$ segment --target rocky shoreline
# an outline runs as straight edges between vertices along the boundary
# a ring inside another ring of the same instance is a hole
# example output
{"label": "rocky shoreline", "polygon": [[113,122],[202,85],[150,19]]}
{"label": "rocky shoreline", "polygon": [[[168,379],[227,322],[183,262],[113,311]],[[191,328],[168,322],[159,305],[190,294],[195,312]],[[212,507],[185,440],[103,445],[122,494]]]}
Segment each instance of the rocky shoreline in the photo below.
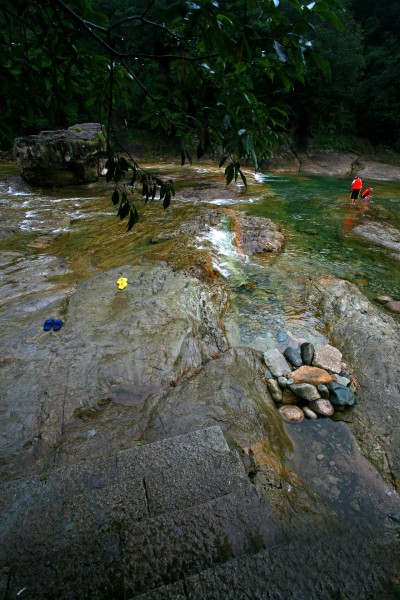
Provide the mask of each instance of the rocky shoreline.
{"label": "rocky shoreline", "polygon": [[331,176],[349,176],[357,174],[365,180],[390,181],[396,181],[400,179],[400,157],[395,154],[381,154],[375,155],[358,153],[350,151],[328,151],[314,150],[304,153],[296,153],[286,148],[280,147],[265,164],[268,171],[280,173],[307,174]]}
{"label": "rocky shoreline", "polygon": [[[94,154],[99,150],[104,150],[105,142],[101,125],[97,123],[85,123],[74,125],[63,131],[43,131],[38,134],[15,139],[13,150],[0,153],[0,161],[17,161],[20,167],[22,176],[35,185],[53,186],[58,185],[69,185],[97,179],[100,175],[104,166],[104,161],[98,161]],[[262,169],[275,173],[308,174],[334,176],[351,176],[356,173],[366,180],[391,181],[400,180],[400,155],[393,152],[380,150],[375,154],[358,152],[353,150],[331,151],[311,147],[307,152],[297,151],[283,143],[262,164]],[[177,163],[176,156],[162,154],[159,149],[140,145],[131,144],[131,153],[140,163],[145,154],[147,160],[162,162]],[[201,162],[218,164],[218,159],[213,156],[204,156]]]}

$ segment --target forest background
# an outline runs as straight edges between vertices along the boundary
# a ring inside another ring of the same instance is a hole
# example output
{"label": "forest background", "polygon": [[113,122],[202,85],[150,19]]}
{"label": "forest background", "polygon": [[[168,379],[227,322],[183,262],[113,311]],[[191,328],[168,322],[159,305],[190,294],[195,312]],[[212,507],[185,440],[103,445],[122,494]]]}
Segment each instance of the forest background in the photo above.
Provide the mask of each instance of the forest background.
{"label": "forest background", "polygon": [[15,137],[87,122],[107,123],[108,134],[121,144],[145,142],[175,148],[183,162],[217,148],[225,155],[257,161],[275,146],[283,143],[303,151],[312,146],[328,150],[350,149],[370,154],[383,148],[400,153],[400,3],[396,0],[319,0],[303,6],[298,0],[172,2],[168,0],[77,0],[73,2],[5,0],[0,8],[0,150],[10,150]]}

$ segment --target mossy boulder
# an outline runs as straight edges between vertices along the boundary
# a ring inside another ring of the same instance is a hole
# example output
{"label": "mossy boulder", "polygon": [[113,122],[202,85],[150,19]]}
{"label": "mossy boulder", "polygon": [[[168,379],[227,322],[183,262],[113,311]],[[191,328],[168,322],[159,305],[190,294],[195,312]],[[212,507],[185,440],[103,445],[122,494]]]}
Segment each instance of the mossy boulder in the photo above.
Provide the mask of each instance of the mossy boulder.
{"label": "mossy boulder", "polygon": [[14,155],[19,165],[22,177],[31,184],[43,187],[77,185],[97,181],[104,167],[104,160],[99,157],[99,152],[105,151],[106,144],[101,125],[96,123],[83,123],[71,127],[66,130],[50,131],[43,131],[38,135],[16,138],[14,142]]}

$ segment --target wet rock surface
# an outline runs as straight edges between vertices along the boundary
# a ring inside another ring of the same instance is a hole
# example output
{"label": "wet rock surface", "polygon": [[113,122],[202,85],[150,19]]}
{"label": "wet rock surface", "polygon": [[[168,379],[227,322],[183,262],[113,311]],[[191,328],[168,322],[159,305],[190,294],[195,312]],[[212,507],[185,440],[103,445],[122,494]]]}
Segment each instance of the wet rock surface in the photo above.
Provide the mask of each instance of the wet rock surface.
{"label": "wet rock surface", "polygon": [[[203,262],[206,249],[192,269],[176,268],[185,252],[193,258],[196,248],[187,241],[200,230],[218,224],[222,213],[215,211],[179,229],[174,221],[174,211],[160,217],[165,237],[159,227],[148,247],[158,248],[157,258],[129,249],[129,261],[119,262],[110,234],[106,250],[114,267],[99,266],[83,244],[82,257],[91,267],[81,281],[71,276],[72,262],[62,251],[41,263],[42,249],[3,256],[7,270],[0,323],[2,401],[0,415],[2,433],[0,501],[1,513],[1,593],[6,600],[17,597],[42,598],[204,598],[283,597],[296,593],[329,598],[350,588],[359,596],[397,590],[392,566],[398,563],[395,516],[399,511],[399,497],[368,462],[370,470],[356,461],[353,472],[347,468],[346,454],[359,455],[345,424],[318,417],[310,431],[311,416],[297,423],[285,421],[278,412],[271,393],[290,394],[292,364],[274,390],[258,375],[264,369],[263,352],[233,342],[226,330],[230,294]],[[43,332],[43,321],[50,316],[63,318],[62,330]],[[309,472],[293,462],[305,442]],[[359,510],[354,512],[352,482],[356,475]],[[37,237],[31,235],[27,241],[34,245],[47,234],[44,228]],[[368,526],[367,502],[374,515],[372,527]],[[127,286],[120,290],[116,284],[121,277],[127,277]],[[333,443],[329,462],[325,463],[326,446]],[[340,495],[341,514],[338,519],[336,499]],[[342,457],[334,470],[335,450]],[[67,248],[78,242],[72,233]],[[174,260],[159,260],[164,253]],[[374,480],[374,495],[367,485]]]}
{"label": "wet rock surface", "polygon": [[[9,416],[9,423],[3,437],[2,472],[19,472],[18,463],[32,462],[55,449],[66,431],[74,431],[77,424],[89,423],[102,415],[106,421],[115,419],[117,413],[130,412],[129,423],[111,426],[108,443],[117,446],[124,443],[124,436],[129,435],[131,439],[140,439],[143,428],[143,408],[148,402],[148,410],[176,381],[194,374],[206,362],[228,349],[220,318],[227,298],[222,287],[210,288],[198,280],[177,272],[165,264],[128,266],[102,273],[88,280],[67,295],[36,312],[34,320],[20,330],[14,327],[13,336],[8,336],[9,324],[13,322],[16,307],[9,306],[2,321],[3,362],[2,379],[4,383],[3,414]],[[42,324],[49,313],[62,316],[65,323],[61,332],[43,331]],[[128,277],[129,286],[120,291],[115,283],[121,275]],[[124,435],[113,430],[122,426],[126,431]],[[91,447],[95,446],[99,436],[93,436]],[[87,424],[86,432],[93,428]]]}
{"label": "wet rock surface", "polygon": [[400,260],[400,231],[394,227],[388,224],[383,225],[378,223],[370,222],[369,222],[358,225],[352,229],[353,233],[369,240],[376,244],[393,250],[392,256],[397,260]]}
{"label": "wet rock surface", "polygon": [[233,222],[233,226],[235,233],[233,240],[239,251],[251,256],[255,254],[267,252],[277,252],[281,250],[284,242],[284,237],[279,227],[267,218],[251,216],[241,212],[232,213]]}
{"label": "wet rock surface", "polygon": [[393,361],[393,353],[400,345],[400,327],[398,322],[386,312],[370,303],[356,287],[348,282],[331,278],[323,278],[315,281],[309,281],[305,287],[306,295],[310,304],[329,325],[332,338],[342,350],[356,372],[359,386],[357,393],[358,402],[351,410],[351,416],[347,416],[346,420],[355,434],[364,453],[385,477],[399,489],[400,485],[400,423],[399,419],[400,401],[400,361]]}

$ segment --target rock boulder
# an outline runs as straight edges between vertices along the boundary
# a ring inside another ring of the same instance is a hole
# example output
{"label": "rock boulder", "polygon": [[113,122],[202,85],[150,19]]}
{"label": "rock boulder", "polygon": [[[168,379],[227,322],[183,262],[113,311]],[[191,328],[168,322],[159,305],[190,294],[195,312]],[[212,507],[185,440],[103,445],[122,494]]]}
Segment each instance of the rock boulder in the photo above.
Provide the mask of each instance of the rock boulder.
{"label": "rock boulder", "polygon": [[104,166],[104,161],[98,157],[98,152],[106,150],[106,142],[100,124],[92,123],[76,124],[66,130],[50,131],[43,131],[38,135],[16,138],[14,144],[14,155],[19,165],[22,177],[31,184],[44,187],[55,186],[64,186],[76,184],[82,184],[97,181]]}
{"label": "rock boulder", "polygon": [[235,234],[233,240],[233,242],[239,251],[250,256],[260,253],[271,252],[279,252],[283,246],[284,236],[279,227],[268,218],[248,215],[239,211],[235,212],[232,211],[232,217]]}

